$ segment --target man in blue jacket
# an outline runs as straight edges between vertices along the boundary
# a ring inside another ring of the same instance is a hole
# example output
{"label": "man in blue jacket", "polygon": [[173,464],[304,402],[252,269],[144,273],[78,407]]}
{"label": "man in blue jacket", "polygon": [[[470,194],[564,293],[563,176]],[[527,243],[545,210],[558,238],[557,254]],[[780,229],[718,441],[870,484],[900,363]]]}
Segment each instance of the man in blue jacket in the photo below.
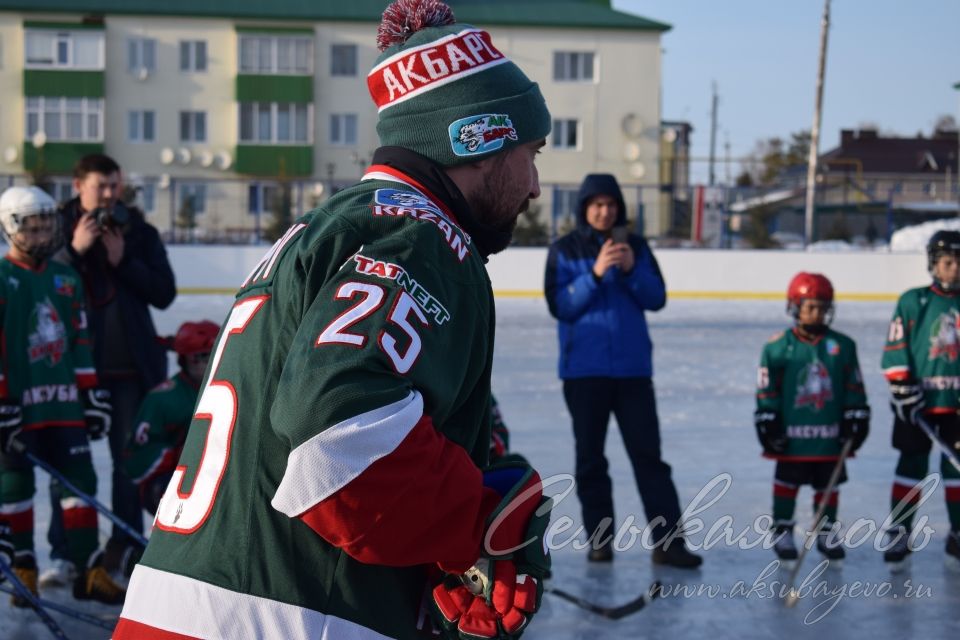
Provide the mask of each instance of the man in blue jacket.
{"label": "man in blue jacket", "polygon": [[659,429],[652,378],[652,347],[644,312],[662,309],[666,301],[665,283],[650,248],[641,236],[627,233],[625,202],[614,175],[593,173],[585,178],[579,190],[577,228],[551,245],[545,275],[545,292],[550,312],[559,322],[559,376],[563,381],[564,397],[572,418],[576,449],[576,481],[586,529],[592,539],[588,559],[596,563],[613,560],[612,543],[616,530],[611,483],[604,446],[611,411],[616,417],[632,466],[654,542],[653,562],[691,569],[700,565],[703,559],[687,550],[679,531],[681,512],[670,468],[661,458]]}

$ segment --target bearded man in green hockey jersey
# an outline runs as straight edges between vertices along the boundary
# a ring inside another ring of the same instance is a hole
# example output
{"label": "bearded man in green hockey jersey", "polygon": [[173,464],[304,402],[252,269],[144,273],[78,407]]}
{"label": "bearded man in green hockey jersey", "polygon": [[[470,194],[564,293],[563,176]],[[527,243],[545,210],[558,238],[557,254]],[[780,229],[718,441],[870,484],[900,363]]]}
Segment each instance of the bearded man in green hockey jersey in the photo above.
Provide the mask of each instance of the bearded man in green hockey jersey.
{"label": "bearded man in green hockey jersey", "polygon": [[[849,337],[832,329],[834,290],[829,280],[821,274],[801,272],[790,281],[787,292],[788,312],[796,320],[793,327],[772,337],[763,348],[757,381],[755,425],[765,456],[776,460],[773,490],[773,547],[780,561],[789,566],[799,557],[793,534],[795,505],[800,486],[809,484],[814,490],[813,513],[822,506],[824,515],[817,531],[817,549],[827,560],[840,561],[846,554],[834,531],[837,518],[839,491],[837,487],[827,492],[834,467],[846,464],[839,460],[845,441],[852,440],[851,451],[858,449],[867,437],[870,417],[855,342]],[[842,468],[838,484],[846,480],[846,469]]]}
{"label": "bearded man in green hockey jersey", "polygon": [[455,22],[448,7],[434,0],[400,0],[386,10],[378,39],[382,54],[366,80],[378,109],[379,148],[363,178],[293,224],[244,281],[216,341],[181,458],[159,506],[149,546],[132,574],[127,599],[114,638],[431,638],[431,616],[447,637],[516,638],[538,608],[548,562],[543,537],[550,511],[537,474],[525,464],[485,469],[490,445],[490,378],[494,335],[493,296],[484,260],[507,246],[518,216],[541,192],[534,160],[552,123],[538,86],[496,48],[486,31]]}
{"label": "bearded man in green hockey jersey", "polygon": [[[922,478],[926,477],[932,443],[917,424],[921,416],[933,426],[942,442],[960,452],[960,291],[960,231],[942,230],[933,234],[927,245],[928,269],[933,279],[932,284],[908,290],[899,298],[890,326],[882,359],[882,366],[890,387],[894,419],[892,445],[900,452],[891,493],[891,513],[888,520],[890,537],[883,558],[894,572],[902,569],[911,552],[910,537],[914,513],[920,503]],[[960,564],[960,472],[942,455],[940,467],[944,486],[950,530],[946,543],[947,562]]]}

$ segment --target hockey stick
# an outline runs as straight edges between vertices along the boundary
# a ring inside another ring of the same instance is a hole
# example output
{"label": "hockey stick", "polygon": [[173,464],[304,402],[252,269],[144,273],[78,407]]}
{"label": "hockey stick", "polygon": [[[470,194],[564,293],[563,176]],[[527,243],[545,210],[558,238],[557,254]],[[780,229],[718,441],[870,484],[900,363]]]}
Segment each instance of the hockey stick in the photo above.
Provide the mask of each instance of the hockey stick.
{"label": "hockey stick", "polygon": [[[112,621],[68,607],[59,603],[47,600],[37,597],[36,600],[39,605],[46,609],[60,613],[86,623],[111,631],[116,627],[116,618]],[[4,592],[10,594],[16,593],[14,588],[0,583],[0,592]]]}
{"label": "hockey stick", "polygon": [[790,589],[785,599],[785,604],[789,609],[796,605],[800,596],[795,584],[804,558],[811,546],[811,538],[819,534],[821,524],[829,499],[837,484],[845,462],[851,451],[853,443],[852,437],[845,442],[831,475],[827,486],[823,493],[824,497],[815,514],[813,524],[805,536],[804,543],[788,581]]}
{"label": "hockey stick", "polygon": [[12,584],[12,591],[18,596],[26,601],[49,630],[54,637],[63,640],[69,640],[67,636],[55,621],[38,601],[37,597],[25,586],[7,562],[5,557],[0,557],[0,572]]}
{"label": "hockey stick", "polygon": [[958,458],[957,453],[953,450],[942,440],[934,429],[919,413],[917,416],[917,424],[925,433],[933,443],[937,445],[955,468],[960,472],[960,458]]}
{"label": "hockey stick", "polygon": [[644,594],[622,605],[610,607],[602,606],[557,588],[551,587],[544,587],[545,592],[556,596],[590,612],[612,620],[617,620],[639,611],[645,607],[648,602],[654,599],[661,593],[662,585],[659,581],[655,581]]}
{"label": "hockey stick", "polygon": [[14,451],[23,455],[34,465],[42,469],[81,499],[110,520],[135,541],[145,547],[148,540],[141,534],[136,531],[95,498],[80,490],[61,473],[50,465],[30,452],[22,442],[15,439],[11,441],[11,447]]}

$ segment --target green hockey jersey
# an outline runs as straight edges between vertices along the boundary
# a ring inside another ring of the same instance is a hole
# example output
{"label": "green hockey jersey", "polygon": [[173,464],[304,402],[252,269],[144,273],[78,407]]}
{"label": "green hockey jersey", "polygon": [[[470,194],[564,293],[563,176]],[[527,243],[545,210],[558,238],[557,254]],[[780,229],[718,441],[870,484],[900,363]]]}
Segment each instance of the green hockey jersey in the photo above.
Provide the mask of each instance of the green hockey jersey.
{"label": "green hockey jersey", "polygon": [[0,395],[20,402],[23,414],[23,429],[28,430],[51,426],[86,427],[80,390],[95,387],[97,381],[93,364],[80,277],[72,268],[49,260],[38,270],[7,257],[0,261],[0,342],[3,346],[0,373]]}
{"label": "green hockey jersey", "polygon": [[174,471],[193,413],[199,389],[184,373],[180,372],[151,390],[144,398],[134,422],[134,428],[124,449],[124,468],[129,478],[139,486],[158,476]]}
{"label": "green hockey jersey", "polygon": [[133,573],[115,639],[140,637],[419,638],[428,626],[425,598],[438,562],[450,570],[465,571],[478,558],[485,519],[500,498],[482,486],[482,472],[490,446],[490,380],[494,327],[492,291],[483,260],[445,203],[395,168],[375,164],[359,184],[337,194],[322,207],[297,221],[248,275],[218,336],[178,467],[159,507],[149,547]]}
{"label": "green hockey jersey", "polygon": [[791,461],[811,461],[836,459],[841,449],[838,440],[840,420],[844,409],[868,406],[854,341],[845,335],[831,329],[825,334],[811,340],[801,337],[794,328],[778,333],[769,340],[762,352],[758,375],[756,400],[758,409],[777,411],[781,415],[788,440],[788,448],[783,456],[770,456]]}
{"label": "green hockey jersey", "polygon": [[957,333],[960,322],[960,296],[943,292],[935,285],[910,289],[900,296],[890,325],[881,363],[886,378],[890,381],[914,380],[923,387],[928,412],[952,412],[960,408],[960,338]]}

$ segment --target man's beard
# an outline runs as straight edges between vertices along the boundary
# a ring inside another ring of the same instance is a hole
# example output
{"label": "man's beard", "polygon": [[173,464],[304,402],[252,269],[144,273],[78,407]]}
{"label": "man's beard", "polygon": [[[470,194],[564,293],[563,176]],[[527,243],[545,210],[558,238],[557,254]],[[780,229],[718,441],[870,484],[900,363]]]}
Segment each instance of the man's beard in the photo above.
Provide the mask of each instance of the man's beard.
{"label": "man's beard", "polygon": [[469,200],[472,211],[485,230],[486,248],[490,254],[498,253],[509,246],[520,214],[528,209],[530,200],[526,199],[518,206],[505,200],[504,195],[510,191],[507,187],[509,176],[499,167],[484,180],[483,188],[472,194]]}

